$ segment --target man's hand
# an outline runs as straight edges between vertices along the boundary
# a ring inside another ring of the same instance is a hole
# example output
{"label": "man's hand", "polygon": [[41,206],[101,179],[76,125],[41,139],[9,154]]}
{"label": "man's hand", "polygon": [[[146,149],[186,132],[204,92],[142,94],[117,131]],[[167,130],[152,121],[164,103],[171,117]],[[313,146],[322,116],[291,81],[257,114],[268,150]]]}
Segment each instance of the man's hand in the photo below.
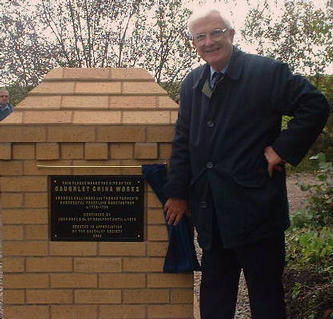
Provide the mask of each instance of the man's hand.
{"label": "man's hand", "polygon": [[281,159],[281,158],[274,150],[271,146],[267,146],[264,151],[264,155],[267,161],[268,165],[268,173],[271,178],[275,169],[276,170],[281,171],[281,167],[278,165],[283,164],[285,164],[285,161]]}
{"label": "man's hand", "polygon": [[167,221],[169,225],[177,225],[181,219],[184,213],[189,214],[188,204],[187,200],[173,198],[169,198],[171,199],[168,199],[164,206],[164,210],[166,214],[166,221]]}

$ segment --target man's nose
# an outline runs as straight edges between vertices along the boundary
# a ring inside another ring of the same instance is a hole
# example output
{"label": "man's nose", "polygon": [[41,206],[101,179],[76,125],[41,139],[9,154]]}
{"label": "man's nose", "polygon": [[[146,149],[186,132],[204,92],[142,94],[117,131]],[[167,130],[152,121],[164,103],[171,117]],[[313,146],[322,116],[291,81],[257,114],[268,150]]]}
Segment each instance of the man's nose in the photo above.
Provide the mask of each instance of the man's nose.
{"label": "man's nose", "polygon": [[207,46],[214,44],[215,41],[213,39],[209,33],[206,35],[206,37],[204,41],[204,45]]}

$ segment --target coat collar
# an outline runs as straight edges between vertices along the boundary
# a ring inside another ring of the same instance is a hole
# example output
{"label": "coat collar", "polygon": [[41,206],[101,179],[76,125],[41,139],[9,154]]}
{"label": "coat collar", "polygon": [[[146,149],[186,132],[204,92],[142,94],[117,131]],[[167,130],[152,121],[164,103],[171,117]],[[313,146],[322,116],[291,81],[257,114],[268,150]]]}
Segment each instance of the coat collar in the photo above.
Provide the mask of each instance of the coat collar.
{"label": "coat collar", "polygon": [[[240,78],[242,71],[243,65],[243,61],[242,56],[244,53],[239,49],[234,46],[232,55],[228,68],[226,72],[226,76],[229,77],[234,80],[238,80]],[[199,75],[198,80],[194,83],[194,87],[200,87],[202,88],[207,78],[208,79],[210,75],[210,66],[206,63],[205,65],[201,66],[199,70],[198,69]]]}

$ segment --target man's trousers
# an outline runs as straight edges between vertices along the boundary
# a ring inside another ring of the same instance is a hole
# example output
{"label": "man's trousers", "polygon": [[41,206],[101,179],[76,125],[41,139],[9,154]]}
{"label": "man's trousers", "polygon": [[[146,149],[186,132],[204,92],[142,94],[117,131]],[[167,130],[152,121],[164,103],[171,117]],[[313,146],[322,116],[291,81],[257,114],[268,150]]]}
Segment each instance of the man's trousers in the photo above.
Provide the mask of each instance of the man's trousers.
{"label": "man's trousers", "polygon": [[252,319],[286,319],[285,309],[284,294],[282,278],[285,261],[285,249],[284,234],[274,237],[265,239],[255,243],[240,247],[229,249],[224,248],[217,230],[215,230],[212,248],[209,250],[204,250],[202,258],[202,277],[200,293],[200,305],[201,319],[234,319],[240,273],[243,270],[248,288],[251,309]]}

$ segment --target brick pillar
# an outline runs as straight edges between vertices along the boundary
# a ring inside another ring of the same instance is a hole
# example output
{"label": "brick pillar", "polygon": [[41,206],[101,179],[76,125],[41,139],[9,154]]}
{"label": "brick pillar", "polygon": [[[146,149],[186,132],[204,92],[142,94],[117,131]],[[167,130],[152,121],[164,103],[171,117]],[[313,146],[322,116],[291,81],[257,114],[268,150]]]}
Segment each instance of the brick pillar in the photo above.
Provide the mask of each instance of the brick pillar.
{"label": "brick pillar", "polygon": [[[3,255],[5,319],[51,319],[174,318],[193,318],[193,274],[163,274],[162,269],[167,246],[167,235],[160,203],[148,185],[145,185],[145,240],[141,242],[58,242],[50,241],[49,226],[49,200],[48,175],[141,175],[140,168],[78,168],[74,166],[137,165],[148,163],[164,163],[169,159],[177,110],[177,106],[153,80],[146,71],[139,69],[55,69],[48,74],[43,82],[16,108],[14,113],[0,123],[0,180],[3,230]],[[38,164],[52,166],[47,168],[38,168]],[[51,167],[60,165],[70,166],[65,168]]]}

